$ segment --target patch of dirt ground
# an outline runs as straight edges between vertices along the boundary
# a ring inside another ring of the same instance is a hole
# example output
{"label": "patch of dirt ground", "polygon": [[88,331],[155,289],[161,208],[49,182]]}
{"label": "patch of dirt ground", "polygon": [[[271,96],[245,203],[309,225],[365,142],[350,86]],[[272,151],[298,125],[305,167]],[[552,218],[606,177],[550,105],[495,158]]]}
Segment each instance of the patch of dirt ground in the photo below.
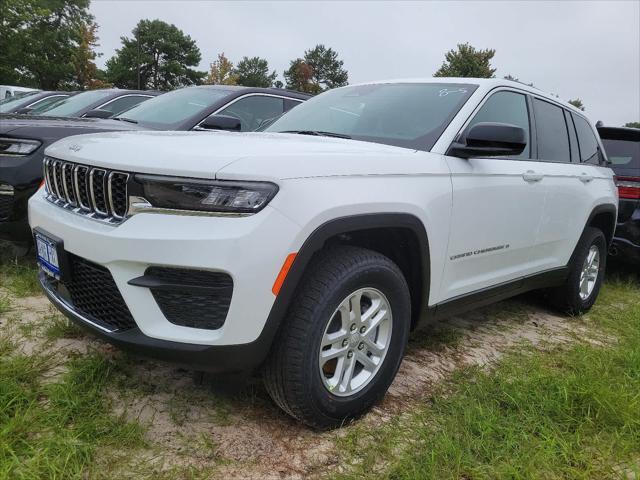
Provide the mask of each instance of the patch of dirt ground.
{"label": "patch of dirt ground", "polygon": [[[204,377],[204,381],[194,381],[197,375],[164,363],[130,357],[89,336],[59,339],[45,347],[36,336],[20,333],[21,349],[27,354],[43,347],[82,353],[95,348],[114,359],[117,382],[112,394],[114,413],[123,414],[148,426],[149,457],[155,468],[162,470],[178,467],[215,467],[221,478],[308,478],[338,466],[335,439],[349,431],[350,426],[331,432],[314,432],[300,425],[280,411],[270,400],[259,381],[251,380],[241,383]],[[471,365],[488,366],[515,345],[526,344],[541,349],[578,338],[599,343],[609,341],[595,335],[582,320],[558,316],[544,309],[528,298],[517,298],[463,315],[456,316],[413,334],[407,353],[396,379],[382,402],[363,418],[357,421],[376,426],[409,409],[427,395],[434,384],[441,381],[457,369]],[[54,312],[44,296],[11,299],[12,307],[0,320],[0,328],[12,328],[23,332],[29,323],[40,325]]]}

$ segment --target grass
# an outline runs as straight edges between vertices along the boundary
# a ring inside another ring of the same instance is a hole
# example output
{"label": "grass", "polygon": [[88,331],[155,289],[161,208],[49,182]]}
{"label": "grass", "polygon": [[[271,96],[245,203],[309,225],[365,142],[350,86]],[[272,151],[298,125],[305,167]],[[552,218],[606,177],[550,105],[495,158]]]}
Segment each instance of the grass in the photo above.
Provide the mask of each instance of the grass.
{"label": "grass", "polygon": [[110,414],[106,393],[111,366],[108,361],[96,354],[73,359],[65,365],[67,371],[54,383],[44,381],[53,364],[51,355],[34,355],[26,356],[12,352],[5,346],[0,363],[0,477],[17,479],[56,478],[64,479],[85,478],[96,458],[104,448],[136,448],[143,445],[143,431],[140,426]]}
{"label": "grass", "polygon": [[543,352],[526,349],[512,352],[491,371],[472,368],[461,371],[406,417],[397,418],[388,425],[375,429],[363,426],[350,431],[339,443],[345,453],[343,460],[350,466],[339,478],[439,479],[548,478],[638,478],[640,474],[640,282],[632,279],[608,281],[595,308],[581,321],[608,334],[613,341],[604,347],[584,342]]}
{"label": "grass", "polygon": [[37,270],[33,255],[28,255],[24,257],[18,257],[8,243],[0,241],[0,287],[4,288],[17,297],[24,297],[36,295],[40,292],[39,283],[37,279]]}

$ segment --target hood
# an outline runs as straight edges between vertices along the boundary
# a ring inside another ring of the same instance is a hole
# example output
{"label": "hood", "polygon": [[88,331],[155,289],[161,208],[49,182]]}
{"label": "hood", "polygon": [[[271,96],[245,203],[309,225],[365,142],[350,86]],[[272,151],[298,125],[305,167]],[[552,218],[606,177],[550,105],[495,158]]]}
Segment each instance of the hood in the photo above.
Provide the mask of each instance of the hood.
{"label": "hood", "polygon": [[106,119],[63,117],[55,117],[22,115],[16,114],[12,115],[2,114],[0,117],[0,135],[5,134],[11,134],[14,138],[18,135],[36,139],[63,138],[64,136],[82,133],[105,131],[140,130],[142,127],[130,123],[119,121]]}
{"label": "hood", "polygon": [[224,174],[223,178],[281,179],[303,176],[346,175],[354,173],[354,165],[362,173],[382,169],[389,174],[397,170],[391,157],[415,156],[412,150],[372,143],[334,138],[279,133],[191,132],[145,132],[124,132],[83,135],[65,139],[55,143],[47,149],[46,154],[56,158],[118,170],[190,177],[215,178],[217,172]]}

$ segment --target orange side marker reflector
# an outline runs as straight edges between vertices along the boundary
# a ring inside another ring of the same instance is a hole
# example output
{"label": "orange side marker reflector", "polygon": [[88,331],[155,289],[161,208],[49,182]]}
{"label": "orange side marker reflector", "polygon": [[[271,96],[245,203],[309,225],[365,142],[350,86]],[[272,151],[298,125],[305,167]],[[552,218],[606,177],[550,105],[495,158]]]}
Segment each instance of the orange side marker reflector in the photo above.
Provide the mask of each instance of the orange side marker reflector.
{"label": "orange side marker reflector", "polygon": [[272,293],[276,296],[278,296],[280,290],[294,261],[296,257],[297,253],[292,253],[287,256],[279,273],[276,279],[272,288]]}
{"label": "orange side marker reflector", "polygon": [[40,184],[38,188],[39,189],[43,188],[45,185],[45,180],[43,179]]}

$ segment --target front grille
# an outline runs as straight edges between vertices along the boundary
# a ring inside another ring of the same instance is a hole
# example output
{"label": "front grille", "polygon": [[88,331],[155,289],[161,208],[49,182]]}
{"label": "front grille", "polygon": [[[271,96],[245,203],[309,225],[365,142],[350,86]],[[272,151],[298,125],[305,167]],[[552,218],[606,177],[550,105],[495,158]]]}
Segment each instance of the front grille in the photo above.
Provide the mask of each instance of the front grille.
{"label": "front grille", "polygon": [[221,328],[225,323],[231,300],[233,289],[233,280],[227,273],[159,267],[150,267],[145,271],[145,276],[152,277],[163,286],[150,288],[152,294],[163,314],[169,322],[177,325],[195,328],[213,330]]}
{"label": "front grille", "polygon": [[128,209],[128,197],[127,186],[129,177],[128,173],[87,166],[46,157],[44,161],[44,175],[46,186],[47,198],[58,205],[84,215],[111,223],[119,223],[126,217]]}
{"label": "front grille", "polygon": [[9,218],[12,212],[13,202],[13,195],[6,195],[0,194],[0,220],[5,220]]}
{"label": "front grille", "polygon": [[62,286],[68,292],[68,296],[75,310],[81,315],[110,331],[121,331],[134,328],[136,324],[108,269],[77,256],[68,253],[71,270],[70,280],[60,281],[47,277],[50,286],[60,293]]}

